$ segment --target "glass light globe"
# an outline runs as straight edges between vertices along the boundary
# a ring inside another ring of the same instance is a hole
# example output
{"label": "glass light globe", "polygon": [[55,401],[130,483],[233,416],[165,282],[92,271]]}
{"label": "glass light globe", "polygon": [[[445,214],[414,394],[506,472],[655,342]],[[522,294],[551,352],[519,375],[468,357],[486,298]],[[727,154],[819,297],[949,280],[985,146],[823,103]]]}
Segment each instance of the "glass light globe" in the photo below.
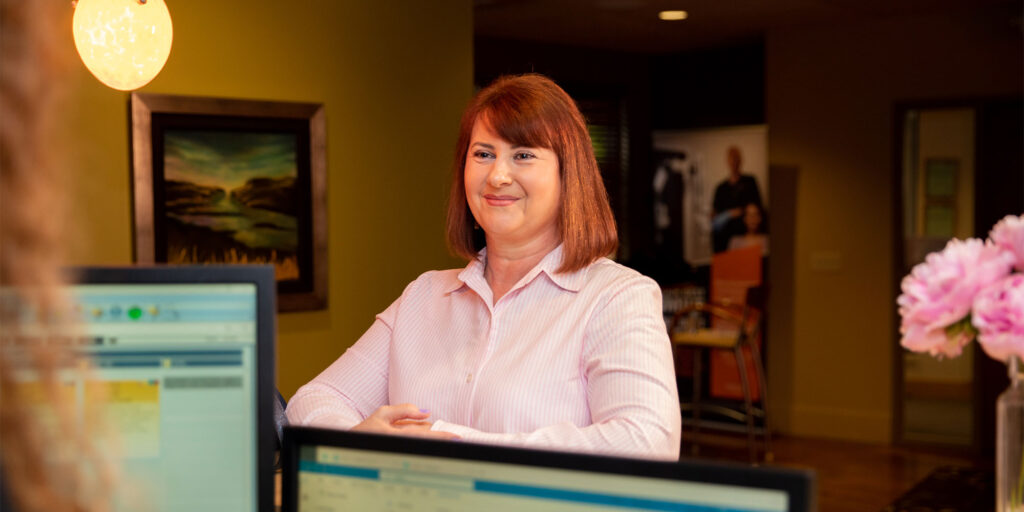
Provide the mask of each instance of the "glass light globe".
{"label": "glass light globe", "polygon": [[73,17],[73,34],[77,50],[87,68],[102,82],[112,88],[125,91],[137,89],[151,81],[163,67],[169,55],[172,42],[172,25],[169,12],[163,0],[106,0],[78,0]]}

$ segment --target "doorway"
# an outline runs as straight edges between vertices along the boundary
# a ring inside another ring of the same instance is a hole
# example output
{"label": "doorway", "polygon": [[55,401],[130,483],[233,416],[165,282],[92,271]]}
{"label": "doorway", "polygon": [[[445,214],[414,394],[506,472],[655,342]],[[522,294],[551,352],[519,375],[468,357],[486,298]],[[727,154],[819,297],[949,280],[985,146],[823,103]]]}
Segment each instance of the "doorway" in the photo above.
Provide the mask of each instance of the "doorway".
{"label": "doorway", "polygon": [[[950,238],[985,238],[992,225],[1005,215],[1024,213],[1024,102],[1019,98],[996,100],[979,100],[900,105],[896,109],[895,179],[899,181],[896,195],[895,294],[899,293],[899,281],[931,252],[941,250]],[[997,395],[1007,386],[1004,365],[987,357],[974,342],[959,357],[940,360],[926,354],[911,353],[896,344],[895,368],[894,433],[896,443],[939,447],[991,456],[994,444],[994,406]]]}

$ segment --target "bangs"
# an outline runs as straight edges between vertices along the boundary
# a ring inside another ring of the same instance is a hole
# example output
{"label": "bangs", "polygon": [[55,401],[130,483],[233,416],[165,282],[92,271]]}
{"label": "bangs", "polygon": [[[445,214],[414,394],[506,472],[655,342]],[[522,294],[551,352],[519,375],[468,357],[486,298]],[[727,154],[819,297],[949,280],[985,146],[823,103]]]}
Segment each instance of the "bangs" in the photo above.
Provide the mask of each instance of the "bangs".
{"label": "bangs", "polygon": [[553,127],[544,118],[543,112],[519,98],[509,95],[499,98],[482,106],[477,119],[484,123],[493,133],[514,146],[534,147],[555,150],[555,140]]}

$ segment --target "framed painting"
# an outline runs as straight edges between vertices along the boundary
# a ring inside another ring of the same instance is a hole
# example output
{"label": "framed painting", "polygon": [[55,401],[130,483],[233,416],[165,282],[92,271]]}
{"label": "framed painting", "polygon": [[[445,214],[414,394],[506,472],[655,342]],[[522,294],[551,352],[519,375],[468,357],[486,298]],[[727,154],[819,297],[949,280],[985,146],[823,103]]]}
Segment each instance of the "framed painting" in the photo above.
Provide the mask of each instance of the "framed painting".
{"label": "framed painting", "polygon": [[131,132],[135,261],[142,263],[197,264],[207,263],[272,264],[276,270],[279,311],[315,310],[327,307],[327,259],[325,113],[322,104],[227,99],[135,93],[131,95]]}

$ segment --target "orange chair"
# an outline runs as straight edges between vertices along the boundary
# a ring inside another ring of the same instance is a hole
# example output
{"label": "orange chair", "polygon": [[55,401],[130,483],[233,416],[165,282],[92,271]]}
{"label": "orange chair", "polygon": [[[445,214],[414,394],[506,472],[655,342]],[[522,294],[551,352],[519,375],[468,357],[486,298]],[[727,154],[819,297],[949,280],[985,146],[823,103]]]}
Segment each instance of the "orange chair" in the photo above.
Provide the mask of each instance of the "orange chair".
{"label": "orange chair", "polygon": [[[674,347],[694,349],[693,366],[693,387],[692,400],[689,404],[681,403],[682,408],[690,408],[693,413],[694,435],[692,451],[696,455],[699,451],[700,416],[703,409],[745,422],[751,462],[758,462],[757,451],[755,416],[762,419],[761,433],[763,434],[765,462],[772,462],[770,423],[767,412],[767,392],[763,366],[757,341],[760,330],[761,314],[759,309],[751,305],[741,306],[717,303],[704,303],[684,306],[675,313],[669,324],[669,334]],[[714,348],[731,349],[736,358],[744,400],[742,410],[722,405],[702,403],[701,395],[703,351]],[[760,394],[759,404],[755,407],[752,398],[744,348],[750,349]],[[697,319],[711,319],[713,328],[699,328]],[[760,291],[752,289],[748,294],[748,303],[756,303],[751,295]]]}

